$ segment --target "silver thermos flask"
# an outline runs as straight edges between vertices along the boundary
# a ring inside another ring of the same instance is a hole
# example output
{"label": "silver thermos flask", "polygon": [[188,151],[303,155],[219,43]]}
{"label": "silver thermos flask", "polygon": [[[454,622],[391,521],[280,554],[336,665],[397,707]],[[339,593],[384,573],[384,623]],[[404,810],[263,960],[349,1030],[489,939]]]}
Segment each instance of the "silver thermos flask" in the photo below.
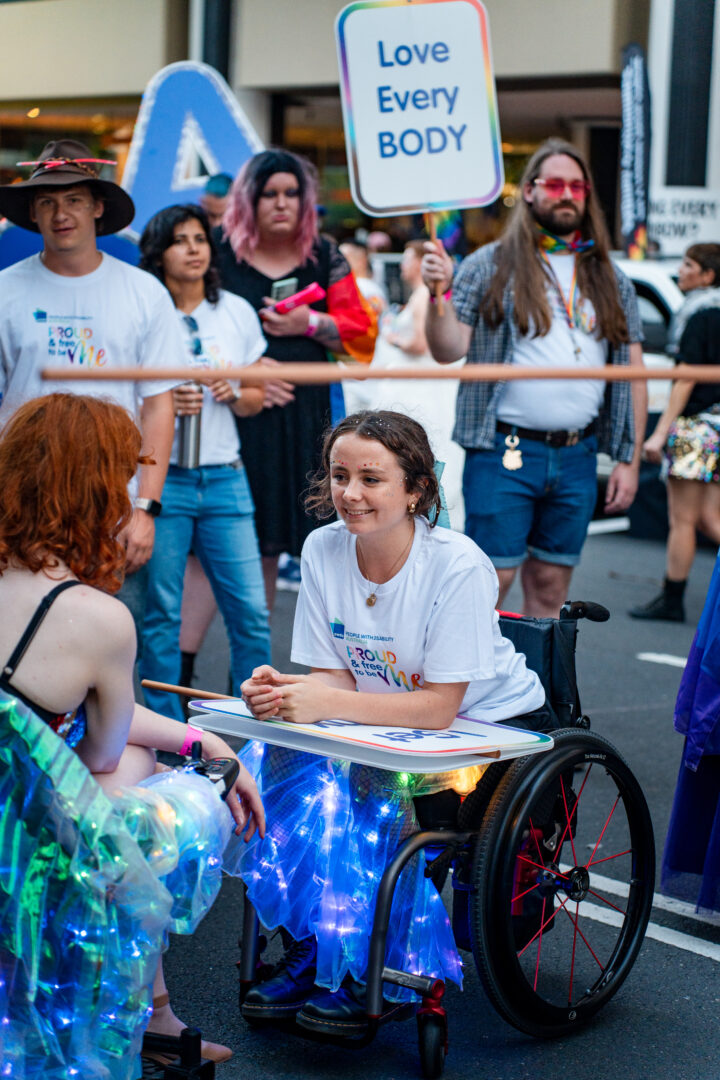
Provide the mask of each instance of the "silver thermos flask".
{"label": "silver thermos flask", "polygon": [[[199,467],[200,455],[201,423],[202,412],[200,411],[192,415],[180,416],[179,421],[178,465],[183,468],[194,469]],[[190,383],[198,390],[203,389],[199,384]]]}

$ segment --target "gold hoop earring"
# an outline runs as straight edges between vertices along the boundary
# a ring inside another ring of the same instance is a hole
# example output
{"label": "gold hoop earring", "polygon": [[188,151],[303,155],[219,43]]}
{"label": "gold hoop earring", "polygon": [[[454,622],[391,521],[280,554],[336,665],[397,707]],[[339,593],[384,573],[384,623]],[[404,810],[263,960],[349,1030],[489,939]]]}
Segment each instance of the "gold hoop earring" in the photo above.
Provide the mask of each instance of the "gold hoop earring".
{"label": "gold hoop earring", "polygon": [[416,503],[412,502],[414,503],[410,503],[408,507],[408,511],[411,515],[415,513],[416,509]]}

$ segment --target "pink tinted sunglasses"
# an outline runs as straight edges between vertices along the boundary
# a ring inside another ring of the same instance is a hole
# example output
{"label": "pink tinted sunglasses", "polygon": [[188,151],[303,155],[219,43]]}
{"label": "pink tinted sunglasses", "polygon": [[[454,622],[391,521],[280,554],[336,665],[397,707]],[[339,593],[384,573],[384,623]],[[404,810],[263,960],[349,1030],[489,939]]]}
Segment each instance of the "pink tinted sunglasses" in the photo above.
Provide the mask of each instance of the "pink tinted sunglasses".
{"label": "pink tinted sunglasses", "polygon": [[572,197],[578,199],[587,196],[591,190],[592,186],[588,181],[580,180],[566,181],[560,178],[548,178],[546,179],[536,178],[533,183],[544,187],[549,196],[554,198],[558,198],[562,197],[566,189],[569,189]]}

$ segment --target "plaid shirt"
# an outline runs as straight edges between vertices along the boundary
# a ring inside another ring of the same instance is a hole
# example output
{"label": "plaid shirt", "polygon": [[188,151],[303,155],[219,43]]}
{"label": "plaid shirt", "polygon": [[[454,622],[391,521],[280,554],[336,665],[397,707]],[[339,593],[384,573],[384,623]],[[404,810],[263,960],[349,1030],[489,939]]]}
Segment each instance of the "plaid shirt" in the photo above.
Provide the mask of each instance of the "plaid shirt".
{"label": "plaid shirt", "polygon": [[[497,329],[491,329],[479,315],[479,306],[495,271],[494,255],[498,245],[494,243],[481,248],[463,261],[455,276],[452,289],[452,302],[458,320],[474,329],[466,361],[471,364],[489,364],[510,363],[520,334],[514,316],[514,296],[512,278],[507,283],[503,298],[505,318]],[[494,445],[497,407],[504,383],[460,383],[453,439],[467,449],[492,449]],[[630,382],[607,383],[604,401],[598,419],[598,449],[618,461],[627,462],[632,460],[635,436]],[[629,279],[613,264],[617,279],[619,299],[627,320],[630,342],[642,342],[642,332],[635,291]],[[627,365],[630,359],[629,344],[623,344],[616,348],[608,347],[609,363]]]}

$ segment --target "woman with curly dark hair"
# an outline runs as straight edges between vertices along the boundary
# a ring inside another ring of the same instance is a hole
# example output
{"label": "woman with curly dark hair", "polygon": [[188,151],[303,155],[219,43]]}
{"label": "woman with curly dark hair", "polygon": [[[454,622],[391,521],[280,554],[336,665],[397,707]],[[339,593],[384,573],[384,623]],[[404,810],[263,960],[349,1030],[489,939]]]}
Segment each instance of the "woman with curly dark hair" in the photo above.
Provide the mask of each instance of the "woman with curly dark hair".
{"label": "woman with curly dark hair", "polygon": [[[221,738],[156,714],[134,703],[133,678],[136,642],[133,618],[125,605],[111,595],[122,585],[126,553],[120,538],[133,510],[126,489],[139,464],[153,464],[152,459],[140,457],[141,435],[127,411],[112,402],[89,396],[57,393],[29,401],[17,410],[0,437],[0,488],[3,493],[3,512],[0,516],[0,668],[0,694],[24,703],[68,744],[110,797],[117,787],[133,786],[156,771],[155,750],[189,753],[188,737],[201,742],[204,757],[229,756],[233,753]],[[239,827],[264,829],[262,806],[254,782],[242,766],[228,805]],[[154,1010],[149,1029],[162,1034],[177,1035],[184,1025],[172,1013],[160,967],[154,983]],[[231,1051],[214,1044],[204,1044],[204,1055],[223,1061]]]}
{"label": "woman with curly dark hair", "polygon": [[[302,578],[293,633],[292,661],[310,667],[310,674],[282,674],[266,665],[242,686],[244,698],[258,720],[276,716],[299,723],[348,721],[391,728],[390,738],[416,738],[419,731],[446,729],[458,715],[538,730],[557,727],[538,677],[500,632],[496,610],[498,579],[490,561],[470,538],[434,524],[441,506],[433,456],[424,428],[407,415],[382,410],[354,414],[341,421],[325,439],[321,466],[306,505],[324,519],[336,513],[339,519],[309,534],[302,552]],[[394,773],[269,747],[262,763],[263,795],[271,822],[266,839],[244,851],[242,874],[264,926],[283,925],[295,940],[274,976],[248,992],[241,1011],[249,1021],[296,1016],[297,1024],[320,1033],[357,1034],[366,1022],[362,991],[376,891],[383,872],[401,840],[417,829],[417,820],[449,820],[481,771],[476,768],[429,776]],[[404,873],[393,903],[386,961],[389,967],[427,972],[461,982],[461,967],[446,914],[436,891],[419,867]],[[383,1020],[398,1014],[399,1001],[387,1001]],[[242,751],[249,761],[259,752],[254,744]]]}
{"label": "woman with curly dark hair", "polygon": [[[183,591],[197,585],[197,565],[186,578],[188,557],[193,550],[203,569],[224,619],[230,644],[232,689],[235,694],[254,668],[270,659],[270,633],[254,517],[254,508],[234,417],[250,417],[262,409],[264,389],[227,382],[223,369],[252,364],[262,357],[266,346],[257,315],[244,299],[220,289],[215,250],[205,212],[196,205],[177,205],[161,210],[147,224],[140,240],[141,267],[158,277],[170,291],[186,336],[189,363],[202,377],[203,387],[192,381],[175,388],[176,433],[163,495],[163,512],[156,522],[156,551],[150,562],[141,670],[143,677],[167,683],[190,682],[190,672],[185,673],[180,649]],[[201,416],[198,463],[192,468],[180,456],[179,425],[192,414]],[[147,704],[180,720],[184,717],[178,696],[146,689]]]}

